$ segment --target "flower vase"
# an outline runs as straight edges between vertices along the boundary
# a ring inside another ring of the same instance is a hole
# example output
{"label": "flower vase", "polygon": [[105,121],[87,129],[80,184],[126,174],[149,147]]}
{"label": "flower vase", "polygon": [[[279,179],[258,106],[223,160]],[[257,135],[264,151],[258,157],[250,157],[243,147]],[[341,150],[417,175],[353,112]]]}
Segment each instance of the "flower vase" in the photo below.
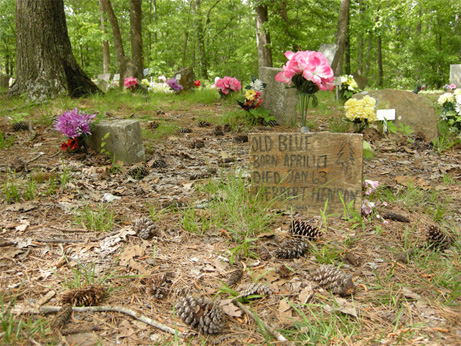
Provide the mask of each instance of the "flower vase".
{"label": "flower vase", "polygon": [[314,93],[307,93],[298,91],[298,98],[300,106],[301,114],[300,120],[301,128],[301,132],[303,133],[307,133],[309,132],[309,128],[307,125],[307,119],[308,107],[311,97],[313,100],[313,104],[315,107],[316,103],[316,97]]}

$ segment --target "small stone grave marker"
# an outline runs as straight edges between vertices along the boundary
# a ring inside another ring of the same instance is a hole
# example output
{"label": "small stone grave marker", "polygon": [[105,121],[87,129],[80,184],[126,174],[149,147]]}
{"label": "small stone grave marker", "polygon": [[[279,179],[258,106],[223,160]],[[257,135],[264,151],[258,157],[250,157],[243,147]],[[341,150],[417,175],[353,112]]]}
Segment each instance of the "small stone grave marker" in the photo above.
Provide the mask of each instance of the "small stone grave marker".
{"label": "small stone grave marker", "polygon": [[258,185],[267,201],[277,199],[276,205],[287,208],[291,207],[305,215],[320,215],[320,210],[324,210],[328,199],[327,214],[342,214],[344,207],[339,196],[341,195],[345,204],[351,204],[353,209],[360,213],[362,197],[362,182],[363,136],[359,134],[313,133],[285,133],[257,134],[249,134],[250,152],[250,167],[252,183]]}
{"label": "small stone grave marker", "polygon": [[111,74],[109,73],[106,73],[98,75],[98,79],[103,81],[108,82],[110,80]]}
{"label": "small stone grave marker", "polygon": [[261,98],[263,99],[262,108],[269,110],[271,114],[275,117],[277,122],[282,125],[291,125],[297,122],[297,116],[296,111],[298,99],[297,97],[295,88],[287,88],[285,84],[275,80],[275,76],[283,70],[281,68],[261,67],[260,70],[259,79],[263,82],[268,84],[263,91]]}
{"label": "small stone grave marker", "polygon": [[194,82],[194,78],[193,69],[194,68],[190,67],[181,70],[175,73],[174,72],[174,77],[179,83],[179,84],[183,86],[183,90],[185,91],[193,89],[195,87]]}
{"label": "small stone grave marker", "polygon": [[119,81],[120,79],[120,74],[114,74],[113,81]]}
{"label": "small stone grave marker", "polygon": [[150,68],[146,68],[144,69],[143,70],[143,76],[147,76],[149,74],[150,70]]}
{"label": "small stone grave marker", "polygon": [[[103,148],[105,153],[116,160],[122,161],[126,164],[132,164],[146,160],[142,139],[141,129],[138,120],[128,119],[118,119],[116,120],[102,120],[98,123],[93,125],[92,134],[91,136],[87,137],[87,142],[90,147],[98,152]],[[110,134],[104,139],[108,132]]]}
{"label": "small stone grave marker", "polygon": [[461,64],[451,64],[450,67],[450,84],[455,84],[459,89],[461,86]]}

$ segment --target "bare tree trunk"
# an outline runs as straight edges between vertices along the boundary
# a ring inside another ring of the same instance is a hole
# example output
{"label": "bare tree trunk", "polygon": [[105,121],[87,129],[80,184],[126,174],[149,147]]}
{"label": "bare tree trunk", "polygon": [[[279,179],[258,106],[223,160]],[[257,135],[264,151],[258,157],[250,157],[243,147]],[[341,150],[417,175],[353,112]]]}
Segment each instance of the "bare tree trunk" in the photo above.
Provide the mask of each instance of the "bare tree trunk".
{"label": "bare tree trunk", "polygon": [[17,79],[11,91],[12,94],[27,94],[30,99],[40,102],[47,98],[63,95],[69,95],[73,97],[79,97],[93,93],[101,92],[79,67],[72,52],[71,44],[68,35],[65,16],[63,0],[16,0],[16,32],[17,54]]}
{"label": "bare tree trunk", "polygon": [[267,5],[260,3],[258,3],[255,8],[256,14],[256,36],[257,40],[258,60],[258,72],[260,76],[260,69],[263,67],[272,67],[272,57],[270,45],[271,43],[270,37],[270,33],[264,29],[264,24],[268,22],[268,14]]}
{"label": "bare tree trunk", "polygon": [[347,35],[346,34],[345,51],[345,73],[349,75],[351,74],[351,62],[350,43],[350,36],[349,31]]}
{"label": "bare tree trunk", "polygon": [[382,44],[381,35],[378,36],[377,44],[378,64],[378,85],[381,87],[383,87],[383,73],[382,54]]}
{"label": "bare tree trunk", "polygon": [[338,24],[337,37],[336,43],[338,46],[338,48],[331,66],[334,72],[334,76],[340,76],[342,73],[343,56],[344,54],[346,38],[348,26],[349,8],[350,4],[350,0],[341,0],[339,20]]}
{"label": "bare tree trunk", "polygon": [[142,0],[130,0],[130,25],[131,43],[132,61],[136,68],[138,73],[135,77],[141,80],[143,76],[143,56],[142,33]]}
{"label": "bare tree trunk", "polygon": [[367,77],[370,69],[371,64],[370,63],[371,59],[370,54],[371,56],[372,46],[372,38],[371,34],[369,34],[368,41],[367,56],[367,60],[366,65],[365,72],[364,76]]}
{"label": "bare tree trunk", "polygon": [[[359,35],[358,40],[358,54],[357,69],[357,73],[360,75],[364,74],[363,73],[363,62],[364,44],[364,40],[363,35]],[[362,0],[359,1],[360,14],[360,18],[363,18],[363,15],[365,11],[365,5],[364,5]]]}
{"label": "bare tree trunk", "polygon": [[200,0],[195,0],[196,23],[197,36],[199,52],[199,56],[201,69],[201,74],[202,78],[207,79],[208,79],[207,66],[207,60],[205,48],[204,35],[204,31],[202,21],[200,14]]}
{"label": "bare tree trunk", "polygon": [[[110,64],[110,58],[109,43],[106,39],[102,41],[103,55],[103,73],[107,73],[109,72]],[[107,34],[106,25],[106,19],[104,15],[102,0],[99,0],[99,8],[101,13],[100,17],[101,23],[101,30],[103,34]]]}

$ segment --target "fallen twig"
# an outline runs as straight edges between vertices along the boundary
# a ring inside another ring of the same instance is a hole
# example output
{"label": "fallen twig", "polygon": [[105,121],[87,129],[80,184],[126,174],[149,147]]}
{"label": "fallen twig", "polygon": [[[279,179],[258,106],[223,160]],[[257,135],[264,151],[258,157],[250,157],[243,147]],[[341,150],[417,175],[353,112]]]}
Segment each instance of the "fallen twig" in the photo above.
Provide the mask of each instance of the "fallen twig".
{"label": "fallen twig", "polygon": [[290,345],[294,345],[293,343],[287,340],[284,336],[279,333],[272,327],[262,320],[257,318],[254,314],[241,303],[237,301],[233,302],[242,310],[256,321],[261,323],[267,331],[277,338],[277,340],[285,344]]}
{"label": "fallen twig", "polygon": [[[78,312],[106,312],[111,311],[116,312],[123,313],[163,331],[182,338],[186,336],[185,334],[161,323],[151,319],[133,310],[124,307],[118,306],[93,306],[91,307],[72,307],[72,310]],[[60,311],[61,307],[55,306],[43,306],[38,309],[34,308],[27,308],[17,311],[18,313],[25,314],[45,314],[52,313]]]}

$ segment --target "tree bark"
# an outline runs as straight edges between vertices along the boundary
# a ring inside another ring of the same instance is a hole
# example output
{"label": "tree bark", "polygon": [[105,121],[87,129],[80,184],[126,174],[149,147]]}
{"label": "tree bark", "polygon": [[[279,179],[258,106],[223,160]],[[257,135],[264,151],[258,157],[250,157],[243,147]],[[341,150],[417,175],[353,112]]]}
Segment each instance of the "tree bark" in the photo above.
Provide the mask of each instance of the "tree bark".
{"label": "tree bark", "polygon": [[72,97],[79,97],[94,93],[101,92],[98,88],[86,75],[78,65],[72,52],[71,44],[68,35],[63,0],[16,0],[16,33],[17,55],[17,79],[11,91],[13,95],[27,94],[29,99],[39,102],[62,95],[68,95]]}
{"label": "tree bark", "polygon": [[131,43],[132,61],[136,68],[138,73],[135,77],[141,80],[143,76],[143,56],[142,33],[142,0],[130,0],[130,25]]}
{"label": "tree bark", "polygon": [[378,65],[378,85],[381,87],[383,87],[383,72],[382,53],[382,44],[381,35],[379,35],[377,41],[377,45]]}
{"label": "tree bark", "polygon": [[268,14],[267,5],[260,3],[258,3],[255,8],[256,14],[256,36],[257,40],[258,60],[258,71],[259,75],[261,74],[260,69],[263,67],[272,67],[272,57],[270,45],[271,43],[270,37],[270,33],[264,29],[264,24],[268,22]]}
{"label": "tree bark", "polygon": [[[110,58],[109,43],[106,39],[102,41],[103,55],[103,73],[107,73],[109,72],[110,64]],[[101,30],[103,34],[107,34],[106,27],[106,19],[104,15],[104,12],[102,0],[99,0],[100,17],[101,23]]]}
{"label": "tree bark", "polygon": [[336,54],[331,66],[334,72],[334,76],[339,76],[342,74],[343,54],[344,56],[346,38],[347,34],[349,12],[350,0],[341,0],[339,20],[338,23],[337,38],[336,43],[338,47]]}
{"label": "tree bark", "polygon": [[205,48],[204,35],[204,31],[202,21],[200,14],[200,4],[201,6],[200,0],[195,0],[196,23],[197,36],[199,52],[199,56],[201,69],[201,77],[208,80],[207,65],[207,60]]}

